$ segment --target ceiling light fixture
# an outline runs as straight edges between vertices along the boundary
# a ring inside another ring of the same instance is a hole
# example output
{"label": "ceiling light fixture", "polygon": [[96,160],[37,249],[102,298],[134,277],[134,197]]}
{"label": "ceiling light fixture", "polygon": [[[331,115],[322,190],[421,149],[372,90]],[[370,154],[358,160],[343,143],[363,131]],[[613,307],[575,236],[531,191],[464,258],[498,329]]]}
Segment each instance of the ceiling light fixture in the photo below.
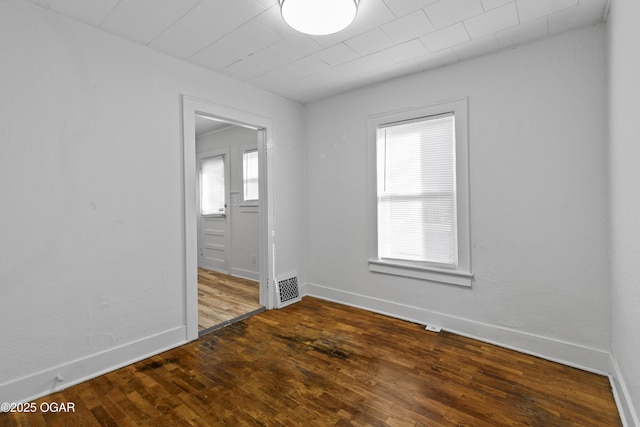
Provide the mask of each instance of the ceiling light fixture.
{"label": "ceiling light fixture", "polygon": [[357,12],[359,0],[279,0],[281,9],[281,13],[286,23],[291,27],[297,31],[311,35],[324,35],[336,33],[348,27],[355,19]]}

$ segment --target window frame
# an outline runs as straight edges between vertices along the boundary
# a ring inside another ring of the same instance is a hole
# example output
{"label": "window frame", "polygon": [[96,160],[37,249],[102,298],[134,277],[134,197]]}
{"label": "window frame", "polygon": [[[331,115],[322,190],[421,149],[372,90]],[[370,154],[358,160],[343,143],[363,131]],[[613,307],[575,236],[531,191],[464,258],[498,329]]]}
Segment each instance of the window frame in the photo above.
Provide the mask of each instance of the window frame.
{"label": "window frame", "polygon": [[[242,199],[244,204],[254,205],[258,205],[260,199],[259,188],[259,154],[257,148],[246,148],[241,150],[242,154]],[[246,158],[245,156],[249,153],[253,153],[256,152],[256,162],[258,162],[258,174],[256,179],[256,185],[258,192],[258,197],[254,199],[247,199],[246,196],[247,190],[246,171]]]}
{"label": "window frame", "polygon": [[[199,164],[198,177],[198,207],[200,216],[206,218],[211,218],[226,217],[227,213],[227,182],[228,178],[227,171],[226,154],[216,154],[209,156],[203,156],[198,159]],[[222,211],[207,213],[203,213],[203,202],[205,187],[203,183],[204,164],[211,159],[220,160],[222,164],[222,180],[223,178],[222,187]]]}
{"label": "window frame", "polygon": [[[371,240],[370,245],[369,270],[373,272],[414,278],[434,282],[465,286],[471,286],[473,276],[471,268],[470,203],[468,128],[468,103],[467,98],[444,102],[429,106],[371,115],[367,119],[367,131],[369,154],[370,198],[371,202],[370,217]],[[385,259],[381,259],[378,254],[377,152],[377,132],[380,127],[441,115],[453,112],[455,119],[455,131],[456,139],[455,153],[456,189],[457,251],[458,265],[450,267],[427,262]]]}

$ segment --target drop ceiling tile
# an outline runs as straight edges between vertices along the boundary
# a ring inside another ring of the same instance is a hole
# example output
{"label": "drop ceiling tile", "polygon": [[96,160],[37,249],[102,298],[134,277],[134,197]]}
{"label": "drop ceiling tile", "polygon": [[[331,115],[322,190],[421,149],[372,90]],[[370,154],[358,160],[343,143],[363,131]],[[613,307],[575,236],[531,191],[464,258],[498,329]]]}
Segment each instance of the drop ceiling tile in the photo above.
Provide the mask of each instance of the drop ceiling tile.
{"label": "drop ceiling tile", "polygon": [[208,68],[215,71],[219,71],[239,60],[246,56],[235,49],[232,44],[223,41],[221,42],[213,43],[200,51],[189,58],[189,62]]}
{"label": "drop ceiling tile", "polygon": [[239,27],[227,36],[239,51],[243,51],[249,54],[257,52],[269,46],[282,40],[279,36],[260,24],[252,20]]}
{"label": "drop ceiling tile", "polygon": [[578,0],[517,0],[517,5],[521,24],[550,14],[565,9],[576,6],[578,4]]}
{"label": "drop ceiling tile", "polygon": [[401,17],[417,10],[423,8],[432,4],[440,0],[384,0],[386,4],[396,17]]}
{"label": "drop ceiling tile", "polygon": [[270,70],[278,68],[288,64],[294,61],[294,58],[286,54],[281,51],[269,46],[262,50],[251,55],[250,58],[252,61],[256,62]]}
{"label": "drop ceiling tile", "polygon": [[264,89],[270,89],[278,86],[283,85],[301,78],[305,76],[297,70],[289,66],[285,66],[261,75],[251,80],[250,83]]}
{"label": "drop ceiling tile", "polygon": [[348,62],[335,67],[333,67],[317,75],[309,76],[312,77],[316,77],[321,80],[323,85],[324,84],[329,82],[333,82],[333,84],[338,84],[342,82],[351,81],[355,77],[359,77],[362,73],[361,68],[354,62]]}
{"label": "drop ceiling tile", "polygon": [[221,39],[211,44],[198,52],[191,57],[190,61],[195,63],[215,70],[219,70],[224,68],[239,60],[259,51],[278,41],[279,37],[268,29],[250,20],[249,22],[239,27]]}
{"label": "drop ceiling tile", "polygon": [[279,41],[273,45],[274,48],[281,51],[287,55],[295,59],[302,58],[316,52],[320,51],[323,48],[318,43],[306,35],[296,32],[296,33]]}
{"label": "drop ceiling tile", "polygon": [[213,1],[203,1],[173,25],[167,29],[150,43],[148,47],[182,58],[188,58],[205,47],[234,30],[236,26],[235,20],[230,20],[223,14],[219,13],[219,7]]}
{"label": "drop ceiling tile", "polygon": [[231,25],[238,26],[256,18],[258,16],[265,12],[265,9],[252,0],[235,0],[232,2],[227,2],[215,0],[202,0],[201,3],[208,3],[209,5],[208,11],[214,10],[216,13],[206,13],[205,16],[215,20],[216,23],[223,19],[230,23]]}
{"label": "drop ceiling tile", "polygon": [[548,26],[547,17],[544,16],[535,20],[524,23],[516,27],[504,30],[496,33],[496,36],[501,47],[504,48],[517,45],[522,44],[544,37],[548,35]]}
{"label": "drop ceiling tile", "polygon": [[382,31],[396,44],[405,42],[433,32],[435,29],[425,14],[422,9],[417,11],[403,17],[381,26]]}
{"label": "drop ceiling tile", "polygon": [[272,6],[254,18],[256,22],[264,26],[284,38],[297,33],[299,33],[287,25],[282,17],[279,6]]}
{"label": "drop ceiling tile", "polygon": [[549,34],[555,34],[572,29],[578,28],[595,23],[602,22],[605,11],[606,4],[599,0],[592,0],[587,2],[581,3],[576,7],[554,13],[548,16]]}
{"label": "drop ceiling tile", "polygon": [[427,48],[430,52],[434,52],[451,47],[470,40],[469,35],[461,22],[427,35],[420,38],[420,40]]}
{"label": "drop ceiling tile", "polygon": [[98,26],[104,21],[118,4],[120,0],[31,0],[31,2],[55,11],[61,14],[91,25]]}
{"label": "drop ceiling tile", "polygon": [[379,28],[374,29],[345,41],[347,45],[359,54],[363,56],[379,51],[391,46],[393,44],[387,35]]}
{"label": "drop ceiling tile", "polygon": [[484,12],[481,1],[479,0],[447,0],[445,1],[440,1],[429,6],[424,9],[435,28],[440,29],[451,25],[480,14]]}
{"label": "drop ceiling tile", "polygon": [[484,10],[487,11],[491,10],[509,3],[515,2],[515,0],[481,0]]}
{"label": "drop ceiling tile", "polygon": [[314,55],[314,56],[318,58],[332,66],[339,65],[353,60],[359,57],[359,55],[345,44],[344,43],[340,43],[329,48],[323,50]]}
{"label": "drop ceiling tile", "polygon": [[383,69],[390,66],[394,63],[388,56],[381,52],[377,52],[357,59],[351,62],[353,65],[359,68],[361,72],[368,73],[374,71],[378,69]]}
{"label": "drop ceiling tile", "polygon": [[494,9],[490,11],[476,16],[464,21],[464,25],[472,39],[479,38],[489,34],[515,26],[519,24],[518,13],[515,3],[510,3]]}
{"label": "drop ceiling tile", "polygon": [[402,63],[422,56],[429,55],[429,52],[423,44],[417,39],[415,39],[408,42],[385,49],[383,52],[396,63]]}
{"label": "drop ceiling tile", "polygon": [[230,77],[243,81],[252,79],[271,70],[264,66],[254,61],[250,57],[241,60],[219,71]]}
{"label": "drop ceiling tile", "polygon": [[461,59],[465,59],[480,56],[501,49],[500,45],[497,40],[496,36],[492,33],[480,38],[471,40],[467,42],[457,45],[452,48],[456,55]]}
{"label": "drop ceiling tile", "polygon": [[[157,34],[148,46],[302,102],[318,99],[370,83],[435,67],[537,39],[546,35],[601,21],[609,0],[363,0],[356,21],[344,31],[330,36],[307,36],[294,31],[283,22],[277,0],[76,0],[26,0],[95,26],[104,23],[106,29],[142,44],[153,34]],[[516,18],[525,25],[508,27],[516,24]]]}
{"label": "drop ceiling tile", "polygon": [[382,25],[395,19],[394,15],[387,7],[382,0],[361,0],[359,6],[358,13],[353,23],[343,31],[334,34],[322,36],[311,36],[314,40],[324,47],[330,47],[336,44],[352,38]]}
{"label": "drop ceiling tile", "polygon": [[135,42],[146,45],[161,33],[176,22],[193,8],[200,0],[175,1],[171,0],[121,0],[113,11],[103,22],[100,27],[108,31]]}
{"label": "drop ceiling tile", "polygon": [[299,71],[303,76],[314,74],[325,70],[329,68],[329,64],[314,56],[309,56],[298,60],[290,64],[291,67]]}
{"label": "drop ceiling tile", "polygon": [[266,9],[274,6],[278,5],[278,0],[253,0],[254,2],[258,4],[262,7]]}

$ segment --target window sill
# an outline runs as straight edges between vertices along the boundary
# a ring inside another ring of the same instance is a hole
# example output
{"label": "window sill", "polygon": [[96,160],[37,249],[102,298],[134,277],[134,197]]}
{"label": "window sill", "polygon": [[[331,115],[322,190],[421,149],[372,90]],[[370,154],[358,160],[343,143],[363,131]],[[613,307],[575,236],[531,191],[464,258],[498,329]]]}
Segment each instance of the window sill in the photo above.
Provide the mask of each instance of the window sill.
{"label": "window sill", "polygon": [[388,261],[376,260],[369,260],[369,270],[373,272],[405,277],[409,277],[423,280],[460,286],[467,287],[471,287],[473,276],[471,273],[453,270],[447,270]]}

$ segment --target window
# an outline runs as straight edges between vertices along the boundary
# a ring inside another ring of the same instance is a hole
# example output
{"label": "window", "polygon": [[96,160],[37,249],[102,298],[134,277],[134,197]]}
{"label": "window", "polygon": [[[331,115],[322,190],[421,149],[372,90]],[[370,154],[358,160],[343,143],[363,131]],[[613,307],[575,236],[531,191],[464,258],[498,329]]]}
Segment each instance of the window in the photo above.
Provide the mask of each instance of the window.
{"label": "window", "polygon": [[244,201],[255,201],[259,200],[258,158],[258,153],[257,149],[244,151],[243,156],[243,177],[244,197]]}
{"label": "window", "polygon": [[224,156],[216,156],[202,159],[200,171],[200,206],[202,215],[224,215],[226,206],[225,193],[225,183]]}
{"label": "window", "polygon": [[466,101],[459,101],[422,109],[370,118],[369,125],[375,140],[375,217],[376,230],[375,255],[369,263],[371,271],[414,277],[428,280],[469,286],[471,281],[470,262],[468,195],[468,169],[466,131]]}

